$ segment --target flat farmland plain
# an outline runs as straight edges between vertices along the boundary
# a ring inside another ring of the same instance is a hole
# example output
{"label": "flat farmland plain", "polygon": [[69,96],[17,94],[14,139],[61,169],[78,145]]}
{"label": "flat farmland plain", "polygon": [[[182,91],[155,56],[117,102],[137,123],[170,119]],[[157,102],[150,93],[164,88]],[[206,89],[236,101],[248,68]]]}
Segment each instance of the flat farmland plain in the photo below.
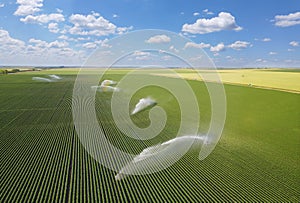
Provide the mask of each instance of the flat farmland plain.
{"label": "flat farmland plain", "polygon": [[[116,172],[102,166],[87,153],[81,143],[75,130],[72,114],[72,96],[74,83],[78,69],[59,69],[12,74],[0,76],[0,194],[0,202],[76,202],[80,201],[101,202],[197,202],[201,201],[276,202],[299,202],[300,198],[300,131],[299,84],[299,72],[295,71],[290,72],[273,70],[271,74],[266,70],[253,71],[249,70],[220,70],[220,75],[224,83],[227,100],[227,116],[222,138],[213,153],[203,161],[198,160],[198,150],[191,151],[170,167],[157,173],[141,176],[130,176],[120,181],[115,180]],[[110,112],[110,106],[108,102],[111,98],[111,93],[97,93],[95,102],[98,121],[103,127],[109,140],[117,147],[134,154],[139,154],[145,147],[143,142],[125,136],[116,128]],[[147,141],[150,146],[174,137],[179,124],[178,103],[173,95],[161,88],[149,86],[142,89],[136,93],[132,99],[131,108],[139,98],[149,95],[157,99],[158,104],[167,112],[168,120],[165,128],[159,136]],[[206,131],[210,120],[210,99],[204,82],[195,78],[188,70],[178,70],[179,74],[188,79],[188,83],[195,90],[201,114],[200,130]],[[50,74],[56,74],[64,78],[60,81],[51,83],[33,81],[32,77],[46,77]],[[111,70],[103,78],[119,81],[129,70]],[[132,119],[138,126],[149,126],[148,110]],[[169,78],[170,83],[177,82],[178,78]],[[166,77],[153,75],[150,77]]]}
{"label": "flat farmland plain", "polygon": [[[197,73],[193,70],[178,70],[178,76],[188,79],[193,80],[203,80],[202,75],[208,75],[216,72],[219,74],[220,80],[224,83],[238,85],[252,86],[252,87],[268,89],[276,89],[280,91],[284,91],[300,93],[300,69],[230,69],[228,70],[219,70],[215,71],[209,70],[201,70]],[[167,76],[169,74],[161,74]]]}

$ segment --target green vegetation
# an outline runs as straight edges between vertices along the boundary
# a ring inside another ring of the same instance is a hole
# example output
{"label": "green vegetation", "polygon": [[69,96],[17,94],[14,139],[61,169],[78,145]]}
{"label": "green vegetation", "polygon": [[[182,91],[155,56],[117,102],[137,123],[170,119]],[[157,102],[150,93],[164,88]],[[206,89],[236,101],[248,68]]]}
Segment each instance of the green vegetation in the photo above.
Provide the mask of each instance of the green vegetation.
{"label": "green vegetation", "polygon": [[[300,198],[300,141],[299,110],[300,94],[272,90],[260,89],[245,86],[225,85],[227,100],[227,120],[221,140],[211,155],[203,161],[198,160],[199,149],[191,151],[170,168],[154,174],[142,176],[131,176],[121,181],[114,181],[116,173],[102,166],[85,151],[78,138],[73,124],[71,106],[73,86],[78,68],[34,72],[24,72],[18,74],[1,76],[0,83],[0,202],[76,202],[80,201],[109,202],[198,202],[202,201],[259,202],[299,202]],[[177,131],[179,121],[178,104],[173,96],[164,89],[150,86],[138,91],[132,99],[132,107],[140,97],[152,95],[169,115],[166,127],[158,137],[143,142],[124,136],[116,127],[112,120],[109,103],[103,102],[110,99],[112,93],[96,94],[96,110],[99,117],[99,122],[103,127],[109,140],[120,149],[138,155],[147,146],[172,138]],[[196,90],[201,114],[201,131],[205,132],[208,126],[210,117],[210,100],[204,82],[192,80],[188,82]],[[58,82],[48,83],[32,81],[32,76],[45,76],[49,74],[62,75],[64,79]],[[132,118],[134,122],[141,127],[149,125],[148,112],[145,111]],[[118,81],[126,71],[113,70],[104,78]],[[176,82],[177,78],[169,78],[170,82]]]}
{"label": "green vegetation", "polygon": [[0,69],[0,75],[4,75],[9,73],[8,72],[6,69]]}

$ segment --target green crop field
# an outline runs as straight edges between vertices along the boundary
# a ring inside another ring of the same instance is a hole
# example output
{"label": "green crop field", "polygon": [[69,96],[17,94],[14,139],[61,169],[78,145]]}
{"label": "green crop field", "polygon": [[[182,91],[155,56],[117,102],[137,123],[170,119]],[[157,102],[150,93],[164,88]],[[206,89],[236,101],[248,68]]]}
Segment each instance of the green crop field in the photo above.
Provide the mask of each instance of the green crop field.
{"label": "green crop field", "polygon": [[[296,92],[288,92],[242,85],[224,84],[227,100],[227,111],[226,122],[222,137],[212,154],[202,161],[198,159],[199,150],[192,150],[170,167],[157,173],[146,175],[133,175],[119,181],[115,180],[116,172],[104,167],[86,152],[79,139],[74,126],[72,114],[72,93],[78,69],[63,69],[0,75],[0,202],[150,202],[198,202],[202,201],[255,202],[300,202],[300,94]],[[95,102],[98,121],[112,144],[125,151],[138,155],[145,147],[145,143],[150,146],[174,137],[178,129],[179,107],[175,98],[170,92],[155,86],[149,86],[141,89],[135,94],[130,105],[133,106],[139,98],[149,95],[155,97],[159,105],[167,111],[168,119],[165,128],[157,137],[143,142],[125,136],[115,127],[110,110],[110,103],[111,93],[97,93]],[[205,132],[208,127],[211,113],[209,96],[204,82],[190,79],[189,83],[196,93],[201,114],[200,130]],[[282,80],[270,81],[277,89],[299,90],[299,82],[295,78],[287,82],[288,74],[300,74],[295,71],[283,74]],[[143,127],[149,126],[148,110],[132,117],[134,124]],[[56,74],[63,77],[61,81],[50,83],[33,81],[32,77],[43,77],[49,74]],[[112,70],[105,75],[105,79],[120,80],[128,70]],[[234,78],[234,74],[252,78],[257,74],[265,79],[269,76],[262,73],[246,73],[229,73],[228,80]],[[277,70],[271,73],[280,79],[281,72]],[[170,83],[176,83],[178,78],[167,78]],[[149,75],[166,79],[165,76]]]}

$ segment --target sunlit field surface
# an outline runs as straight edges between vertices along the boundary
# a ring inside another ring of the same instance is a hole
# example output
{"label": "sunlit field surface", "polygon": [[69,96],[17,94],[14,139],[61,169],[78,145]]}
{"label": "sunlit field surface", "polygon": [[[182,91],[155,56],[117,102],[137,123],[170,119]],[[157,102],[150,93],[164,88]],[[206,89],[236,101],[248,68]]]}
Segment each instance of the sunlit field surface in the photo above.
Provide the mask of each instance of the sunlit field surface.
{"label": "sunlit field surface", "polygon": [[[276,89],[282,91],[286,91],[300,93],[300,69],[231,69],[229,70],[217,70],[223,83],[233,84],[238,85],[246,85],[259,88],[270,89]],[[193,70],[178,70],[179,75],[184,78],[192,80],[202,80],[201,74],[210,74],[212,71],[200,71],[200,75]]]}
{"label": "sunlit field surface", "polygon": [[[74,83],[78,69],[73,68],[0,75],[0,202],[62,202],[67,201],[74,202],[83,201],[106,202],[196,202],[204,201],[273,202],[299,202],[300,198],[300,129],[299,122],[300,116],[299,71],[273,70],[220,70],[220,75],[225,84],[227,103],[227,116],[222,138],[211,155],[201,162],[198,158],[199,150],[192,150],[171,167],[153,174],[141,176],[131,176],[119,181],[115,180],[116,172],[104,167],[92,158],[82,146],[75,130],[72,114],[72,96]],[[111,93],[97,93],[95,102],[99,125],[103,126],[107,137],[113,145],[129,153],[138,154],[145,148],[145,143],[123,135],[114,124],[110,110]],[[178,129],[180,115],[178,103],[171,93],[158,87],[141,88],[132,99],[132,109],[140,97],[152,96],[167,113],[168,119],[165,129],[155,138],[145,141],[149,146],[174,138]],[[179,75],[189,79],[189,83],[197,96],[201,116],[200,131],[206,132],[210,119],[210,99],[204,82],[190,70],[178,70]],[[145,127],[149,125],[148,110],[132,117],[133,122],[138,126]],[[109,71],[104,78],[119,81],[130,69],[118,69]],[[41,82],[32,80],[32,77],[46,77],[50,74],[56,74],[64,78],[56,82]],[[151,75],[155,77],[165,78],[167,75]],[[176,83],[177,78],[171,78],[170,81]]]}

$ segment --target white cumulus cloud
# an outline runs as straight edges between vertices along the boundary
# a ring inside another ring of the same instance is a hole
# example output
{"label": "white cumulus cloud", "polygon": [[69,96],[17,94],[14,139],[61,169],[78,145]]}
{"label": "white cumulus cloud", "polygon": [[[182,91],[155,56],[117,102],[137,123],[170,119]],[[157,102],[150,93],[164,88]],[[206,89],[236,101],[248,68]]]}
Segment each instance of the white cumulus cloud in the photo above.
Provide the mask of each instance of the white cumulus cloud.
{"label": "white cumulus cloud", "polygon": [[266,63],[267,61],[267,60],[259,58],[260,59],[255,60],[255,62],[262,63]]}
{"label": "white cumulus cloud", "polygon": [[2,51],[2,55],[4,51],[5,52],[9,51],[10,52],[16,50],[20,50],[20,49],[25,47],[25,42],[22,41],[11,37],[8,31],[0,29],[0,45],[1,43],[0,50]]}
{"label": "white cumulus cloud", "polygon": [[256,41],[267,42],[269,42],[273,40],[270,38],[264,38],[260,39],[258,38],[253,39]]}
{"label": "white cumulus cloud", "polygon": [[56,23],[50,23],[48,26],[49,31],[54,33],[58,33],[59,31],[58,24]]}
{"label": "white cumulus cloud", "polygon": [[176,46],[173,45],[169,47],[169,50],[174,52],[179,53],[179,50],[174,47]]}
{"label": "white cumulus cloud", "polygon": [[204,9],[203,12],[208,15],[213,15],[214,13],[208,10],[209,9]]}
{"label": "white cumulus cloud", "polygon": [[288,27],[296,25],[299,25],[300,23],[300,12],[294,12],[296,13],[291,13],[287,15],[276,15],[275,18],[275,25],[279,27]]}
{"label": "white cumulus cloud", "polygon": [[25,16],[33,14],[37,12],[41,11],[41,7],[43,6],[43,0],[17,0],[17,2],[15,3],[19,4],[19,5],[17,9],[14,13],[14,15],[21,16]]}
{"label": "white cumulus cloud", "polygon": [[56,41],[51,42],[48,44],[48,48],[67,48],[69,44],[68,42],[64,41],[60,41],[54,40]]}
{"label": "white cumulus cloud", "polygon": [[228,47],[236,50],[239,50],[247,48],[250,44],[249,42],[243,41],[237,41],[229,45],[228,46]]}
{"label": "white cumulus cloud", "polygon": [[33,38],[25,42],[21,40],[11,37],[8,31],[0,29],[0,53],[0,60],[3,64],[12,65],[42,65],[49,64],[47,65],[76,64],[81,64],[86,58],[86,53],[82,51],[77,51],[69,47],[69,43],[65,41],[59,41],[57,40],[49,42]]}
{"label": "white cumulus cloud", "polygon": [[88,42],[86,43],[85,43],[81,46],[84,48],[89,49],[93,49],[97,48],[98,44],[97,46],[97,43],[92,42]]}
{"label": "white cumulus cloud", "polygon": [[149,56],[150,54],[150,52],[136,51],[133,53],[133,56]]}
{"label": "white cumulus cloud", "polygon": [[289,44],[294,47],[295,47],[299,46],[299,42],[295,41],[291,41]]}
{"label": "white cumulus cloud", "polygon": [[264,42],[268,42],[272,40],[269,38],[265,38],[261,40]]}
{"label": "white cumulus cloud", "polygon": [[201,43],[198,44],[193,42],[187,42],[184,47],[185,49],[188,48],[209,48],[212,46],[210,44],[206,44],[201,42]]}
{"label": "white cumulus cloud", "polygon": [[35,47],[44,48],[67,48],[69,44],[68,42],[64,41],[60,41],[56,40],[52,42],[49,42],[49,43],[45,41],[33,38],[32,37],[29,41],[30,44],[34,44]]}
{"label": "white cumulus cloud", "polygon": [[105,40],[99,40],[88,42],[85,43],[81,45],[83,48],[90,49],[94,49],[100,47],[100,46],[103,47],[111,48],[112,46],[108,44],[107,45],[108,39],[103,39]]}
{"label": "white cumulus cloud", "polygon": [[224,30],[233,30],[238,31],[242,30],[242,27],[238,26],[235,21],[235,17],[230,14],[230,13],[225,12],[221,12],[218,16],[210,19],[199,19],[193,24],[184,24],[182,28],[182,31],[194,34],[202,34],[214,32],[218,32]]}
{"label": "white cumulus cloud", "polygon": [[33,16],[34,15],[29,15],[24,18],[21,18],[20,21],[26,23],[41,23],[43,24],[48,23],[52,21],[53,22],[61,22],[65,21],[65,19],[63,15],[59,13],[53,13],[51,14],[44,14]]}
{"label": "white cumulus cloud", "polygon": [[133,26],[129,26],[131,27],[118,27],[116,30],[117,33],[119,34],[123,34],[127,32],[128,32],[128,31],[133,29]]}
{"label": "white cumulus cloud", "polygon": [[97,13],[93,13],[88,15],[74,14],[70,16],[69,21],[72,25],[73,24],[71,28],[69,29],[69,33],[75,35],[89,35],[102,36],[106,36],[112,34],[121,34],[133,28],[131,27],[128,28],[124,27],[118,27]]}
{"label": "white cumulus cloud", "polygon": [[214,46],[213,45],[210,49],[210,51],[214,52],[218,52],[223,51],[225,50],[225,46],[224,43],[219,43],[218,45]]}
{"label": "white cumulus cloud", "polygon": [[145,41],[148,43],[167,43],[171,41],[171,38],[166,35],[158,35],[150,37],[148,40]]}

